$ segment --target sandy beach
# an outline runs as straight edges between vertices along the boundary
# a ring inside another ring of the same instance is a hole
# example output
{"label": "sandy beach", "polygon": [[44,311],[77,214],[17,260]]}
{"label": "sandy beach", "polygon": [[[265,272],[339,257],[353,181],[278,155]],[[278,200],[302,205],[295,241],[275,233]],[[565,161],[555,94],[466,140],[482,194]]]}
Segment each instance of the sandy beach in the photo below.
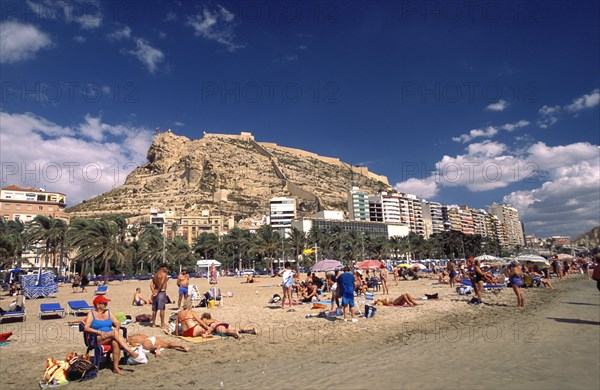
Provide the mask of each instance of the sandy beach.
{"label": "sandy beach", "polygon": [[[224,305],[209,311],[219,321],[260,328],[260,335],[242,335],[239,341],[231,338],[204,343],[187,343],[192,349],[187,353],[171,350],[164,351],[161,359],[149,355],[150,363],[142,366],[122,366],[126,376],[115,375],[108,369],[102,369],[95,380],[69,383],[68,388],[106,389],[118,385],[133,389],[168,388],[336,388],[496,388],[595,389],[600,387],[598,368],[600,361],[600,296],[594,282],[575,275],[563,281],[553,281],[556,289],[533,288],[524,291],[526,308],[519,311],[512,288],[497,293],[485,292],[483,305],[473,306],[467,304],[469,297],[457,295],[451,288],[429,279],[391,283],[390,298],[407,291],[417,298],[437,292],[441,300],[420,300],[417,307],[379,307],[375,317],[354,323],[305,316],[318,313],[307,304],[295,306],[293,312],[268,303],[273,294],[280,293],[279,278],[259,278],[257,284],[242,284],[239,278],[220,278],[219,285],[224,294],[231,292],[233,297],[224,298]],[[89,286],[88,292],[74,294],[69,285],[61,286],[56,297],[25,302],[28,315],[24,323],[2,323],[0,332],[14,332],[8,344],[0,347],[0,372],[4,389],[34,389],[42,378],[46,357],[63,358],[70,351],[84,353],[82,336],[76,328],[66,325],[75,317],[37,319],[39,303],[60,302],[65,309],[69,300],[84,299],[91,303],[95,286]],[[141,287],[145,297],[149,295],[148,281],[111,282],[108,289],[109,308],[115,312],[121,311],[132,316],[151,312],[151,308],[130,306],[135,287]],[[175,341],[157,328],[132,324],[127,326],[129,334],[141,333]],[[208,289],[207,279],[191,279],[202,293]],[[175,280],[169,280],[168,296],[177,299]],[[3,296],[1,306],[6,307],[12,298]],[[167,305],[168,315],[176,305]],[[197,308],[199,314],[209,309]]]}

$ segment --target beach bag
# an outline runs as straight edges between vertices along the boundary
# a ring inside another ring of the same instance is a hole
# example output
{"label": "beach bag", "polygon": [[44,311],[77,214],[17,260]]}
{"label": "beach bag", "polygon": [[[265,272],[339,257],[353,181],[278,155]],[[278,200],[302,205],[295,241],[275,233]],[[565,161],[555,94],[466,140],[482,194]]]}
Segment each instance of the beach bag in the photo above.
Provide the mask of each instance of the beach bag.
{"label": "beach bag", "polygon": [[364,307],[364,317],[367,318],[371,318],[375,315],[377,310],[374,306],[366,305]]}
{"label": "beach bag", "polygon": [[592,279],[596,281],[600,281],[600,264],[597,263],[595,267],[592,275]]}
{"label": "beach bag", "polygon": [[141,314],[136,316],[136,322],[151,322],[152,318],[151,319],[151,315],[145,314]]}
{"label": "beach bag", "polygon": [[74,355],[68,362],[69,365],[66,371],[66,376],[69,381],[81,380],[90,379],[94,377],[97,371],[97,367],[92,363],[88,355]]}
{"label": "beach bag", "polygon": [[66,370],[68,367],[68,362],[62,361],[58,361],[53,358],[48,358],[46,361],[46,368],[43,379],[47,383],[55,383],[59,385],[62,384],[69,382],[66,377]]}

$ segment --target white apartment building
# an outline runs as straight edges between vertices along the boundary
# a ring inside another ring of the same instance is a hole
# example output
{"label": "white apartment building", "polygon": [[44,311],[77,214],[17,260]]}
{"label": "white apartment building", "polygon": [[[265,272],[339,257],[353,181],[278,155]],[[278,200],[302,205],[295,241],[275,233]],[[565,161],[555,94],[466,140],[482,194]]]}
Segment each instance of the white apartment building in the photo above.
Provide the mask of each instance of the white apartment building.
{"label": "white apartment building", "polygon": [[423,215],[424,229],[425,233],[424,236],[427,240],[432,234],[437,234],[441,233],[446,230],[444,224],[444,215],[443,208],[442,204],[437,202],[433,202],[422,200],[421,205]]}
{"label": "white apartment building", "polygon": [[296,204],[294,198],[277,197],[270,200],[270,212],[269,223],[273,229],[287,229],[291,228],[293,222],[296,217]]}
{"label": "white apartment building", "polygon": [[500,226],[500,231],[499,238],[502,246],[507,247],[524,246],[525,243],[522,225],[519,216],[517,209],[509,205],[492,203],[489,207],[489,213],[495,215],[498,219]]}
{"label": "white apartment building", "polygon": [[357,220],[368,221],[370,220],[369,207],[369,194],[365,191],[362,190],[358,187],[354,186],[349,190],[348,197],[348,215],[350,220]]}
{"label": "white apartment building", "polygon": [[400,215],[400,197],[396,194],[388,194],[385,192],[381,192],[380,194],[369,197],[369,211],[374,210],[374,218],[371,218],[371,221],[378,222],[393,223],[398,224],[402,223]]}

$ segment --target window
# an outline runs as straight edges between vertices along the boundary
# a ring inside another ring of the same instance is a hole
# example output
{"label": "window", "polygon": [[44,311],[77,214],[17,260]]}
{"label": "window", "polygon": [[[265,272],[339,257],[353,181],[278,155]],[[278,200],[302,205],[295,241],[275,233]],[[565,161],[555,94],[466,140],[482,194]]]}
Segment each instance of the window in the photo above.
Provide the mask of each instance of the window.
{"label": "window", "polygon": [[20,210],[21,209],[21,205],[20,204],[16,204],[15,206],[15,210]]}
{"label": "window", "polygon": [[32,205],[27,205],[27,210],[30,211],[32,210]]}
{"label": "window", "polygon": [[41,211],[43,211],[43,206],[38,206],[38,210]]}
{"label": "window", "polygon": [[5,210],[10,210],[11,206],[10,208],[10,204],[5,204],[4,207]]}
{"label": "window", "polygon": [[53,211],[54,207],[53,209],[53,206],[49,206],[48,209],[49,211]]}

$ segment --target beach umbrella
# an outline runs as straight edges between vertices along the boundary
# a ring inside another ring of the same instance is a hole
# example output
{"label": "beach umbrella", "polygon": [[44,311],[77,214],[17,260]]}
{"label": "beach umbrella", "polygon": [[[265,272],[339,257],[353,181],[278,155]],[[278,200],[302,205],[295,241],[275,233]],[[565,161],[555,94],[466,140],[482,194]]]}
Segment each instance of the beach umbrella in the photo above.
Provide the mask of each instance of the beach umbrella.
{"label": "beach umbrella", "polygon": [[311,268],[311,272],[321,272],[334,271],[340,269],[344,267],[342,263],[340,261],[331,259],[326,259],[318,262],[314,264]]}
{"label": "beach umbrella", "polygon": [[556,257],[560,260],[573,260],[575,257],[571,255],[567,254],[558,254]]}
{"label": "beach umbrella", "polygon": [[362,269],[379,269],[384,267],[384,265],[381,261],[377,260],[365,260],[354,265],[355,268]]}
{"label": "beach umbrella", "polygon": [[414,263],[409,266],[412,268],[418,269],[422,270],[425,270],[426,268],[426,266],[422,264],[418,263]]}
{"label": "beach umbrella", "polygon": [[409,268],[410,266],[410,265],[406,263],[401,263],[403,264],[399,264],[398,267],[405,268]]}
{"label": "beach umbrella", "polygon": [[537,255],[520,255],[522,256],[517,256],[515,259],[521,262],[531,263],[538,266],[538,268],[550,265],[549,261],[542,257]]}
{"label": "beach umbrella", "polygon": [[494,256],[483,254],[485,255],[483,255],[476,257],[475,256],[475,260],[484,261],[488,262],[493,261],[500,259],[500,258]]}

